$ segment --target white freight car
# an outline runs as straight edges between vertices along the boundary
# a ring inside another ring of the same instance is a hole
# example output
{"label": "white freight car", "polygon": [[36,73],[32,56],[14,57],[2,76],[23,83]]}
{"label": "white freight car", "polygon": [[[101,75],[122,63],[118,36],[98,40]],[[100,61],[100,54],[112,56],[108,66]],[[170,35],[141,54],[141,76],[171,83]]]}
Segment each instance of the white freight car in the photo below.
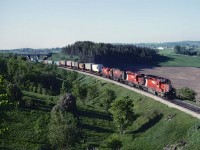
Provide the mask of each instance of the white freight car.
{"label": "white freight car", "polygon": [[72,60],[71,65],[72,68],[75,67],[75,62],[73,61]]}
{"label": "white freight car", "polygon": [[101,71],[103,67],[103,65],[101,64],[92,64],[92,71],[95,72],[99,72],[97,73],[101,72]]}
{"label": "white freight car", "polygon": [[68,67],[72,67],[72,61],[66,61],[66,64]]}
{"label": "white freight car", "polygon": [[92,69],[92,63],[85,63],[85,69],[91,71]]}
{"label": "white freight car", "polygon": [[56,61],[53,63],[57,66],[61,66],[61,65],[60,61]]}
{"label": "white freight car", "polygon": [[49,60],[46,62],[50,65],[54,64],[53,63],[53,61]]}
{"label": "white freight car", "polygon": [[63,60],[61,62],[60,60],[61,66],[66,66],[66,62],[67,61]]}

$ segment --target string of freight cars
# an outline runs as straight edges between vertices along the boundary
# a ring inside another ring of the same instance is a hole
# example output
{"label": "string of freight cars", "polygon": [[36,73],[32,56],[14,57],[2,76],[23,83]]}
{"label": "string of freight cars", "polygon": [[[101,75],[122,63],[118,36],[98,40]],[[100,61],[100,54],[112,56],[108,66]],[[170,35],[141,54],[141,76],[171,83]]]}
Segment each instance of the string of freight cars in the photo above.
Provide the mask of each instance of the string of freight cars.
{"label": "string of freight cars", "polygon": [[43,62],[46,64],[54,64],[58,66],[67,67],[73,69],[84,71],[87,71],[91,73],[95,73],[97,75],[110,79],[123,83],[142,90],[153,94],[159,97],[170,100],[175,98],[175,91],[172,85],[170,80],[168,79],[152,75],[139,74],[135,72],[130,71],[126,71],[115,68],[112,68],[104,67],[103,64],[85,63],[81,63],[74,61],[58,61],[44,60]]}
{"label": "string of freight cars", "polygon": [[[106,80],[106,81],[110,82],[141,94],[152,98],[155,100],[160,102],[170,107],[172,107],[184,112],[190,115],[199,119],[200,119],[200,108],[196,106],[183,102],[179,100],[175,99],[175,93],[170,81],[167,79],[151,75],[138,74],[133,72],[127,71],[123,71],[118,69],[105,67],[101,64],[85,63],[81,63],[73,61],[56,61],[44,60],[43,63],[48,64],[53,64],[57,65],[57,66],[71,71],[75,71],[84,74],[92,76],[97,78]],[[160,86],[160,94],[162,95],[158,95],[157,90]],[[143,79],[144,80],[139,82],[139,78]],[[147,82],[152,82],[152,84],[151,84]],[[136,87],[134,88],[131,87]]]}

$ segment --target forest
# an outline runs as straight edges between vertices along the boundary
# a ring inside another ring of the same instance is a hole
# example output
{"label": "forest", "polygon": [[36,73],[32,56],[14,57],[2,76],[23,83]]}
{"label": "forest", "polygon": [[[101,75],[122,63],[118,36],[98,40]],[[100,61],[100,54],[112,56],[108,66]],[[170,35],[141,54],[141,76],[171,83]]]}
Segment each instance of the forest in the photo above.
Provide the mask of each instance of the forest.
{"label": "forest", "polygon": [[88,41],[80,42],[82,41],[78,42],[73,43],[75,44],[69,45],[67,46],[62,49],[62,53],[72,56],[79,56],[80,60],[80,62],[90,62],[107,64],[126,63],[138,63],[143,64],[151,61],[155,58],[156,58],[158,54],[157,54],[156,50],[150,48],[144,47],[140,47],[132,45],[124,44],[116,44],[96,43]]}

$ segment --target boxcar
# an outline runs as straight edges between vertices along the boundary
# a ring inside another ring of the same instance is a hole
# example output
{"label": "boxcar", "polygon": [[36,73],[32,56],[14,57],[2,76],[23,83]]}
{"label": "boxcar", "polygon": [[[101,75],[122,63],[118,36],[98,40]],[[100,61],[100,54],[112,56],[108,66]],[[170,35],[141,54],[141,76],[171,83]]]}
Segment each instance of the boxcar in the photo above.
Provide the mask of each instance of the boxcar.
{"label": "boxcar", "polygon": [[44,60],[43,62],[44,64],[48,64],[48,60]]}
{"label": "boxcar", "polygon": [[93,72],[97,72],[97,73],[101,72],[101,71],[103,67],[103,65],[101,64],[92,64],[92,70]]}
{"label": "boxcar", "polygon": [[61,66],[61,65],[60,61],[56,61],[53,63],[57,66]]}
{"label": "boxcar", "polygon": [[72,61],[66,61],[66,66],[68,67],[72,67]]}
{"label": "boxcar", "polygon": [[74,62],[74,68],[79,69],[79,62]]}
{"label": "boxcar", "polygon": [[78,64],[79,68],[79,69],[84,70],[85,70],[85,64],[84,63],[80,63]]}
{"label": "boxcar", "polygon": [[75,66],[75,62],[73,60],[71,63],[71,67],[74,68]]}
{"label": "boxcar", "polygon": [[52,60],[48,60],[47,62],[50,66],[51,65],[54,63]]}
{"label": "boxcar", "polygon": [[92,69],[92,63],[85,63],[85,69],[89,71],[93,70]]}
{"label": "boxcar", "polygon": [[60,61],[61,66],[66,66],[66,61],[62,60],[63,61]]}

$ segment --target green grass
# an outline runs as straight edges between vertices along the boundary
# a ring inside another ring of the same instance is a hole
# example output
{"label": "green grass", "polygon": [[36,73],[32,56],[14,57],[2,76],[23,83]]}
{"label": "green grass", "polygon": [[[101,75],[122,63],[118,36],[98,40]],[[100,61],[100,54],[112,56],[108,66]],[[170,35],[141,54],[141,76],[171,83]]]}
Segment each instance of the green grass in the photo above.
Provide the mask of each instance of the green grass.
{"label": "green grass", "polygon": [[[87,145],[93,144],[98,145],[100,149],[107,149],[106,144],[109,138],[113,136],[118,136],[123,143],[122,150],[126,150],[133,149],[137,150],[146,149],[150,150],[161,149],[167,145],[175,144],[181,140],[187,141],[191,139],[188,136],[188,130],[192,128],[198,121],[198,120],[184,113],[172,108],[170,108],[152,99],[107,82],[83,75],[79,74],[77,80],[82,84],[91,85],[96,83],[99,92],[93,100],[77,101],[77,105],[80,115],[80,125],[84,134],[85,143],[81,140],[79,149],[86,149]],[[24,96],[28,96],[35,100],[39,100],[35,109],[15,109],[12,107],[2,110],[5,120],[1,125],[8,128],[8,132],[4,138],[0,138],[0,149],[38,149],[48,146],[48,125],[50,117],[50,110],[59,98],[59,96],[47,96],[35,93],[23,91]],[[111,114],[105,111],[102,104],[103,96],[101,91],[107,88],[113,90],[117,97],[129,96],[133,101],[135,113],[137,114],[137,118],[127,130],[124,135],[119,135],[118,131],[113,122]],[[187,149],[194,149],[199,147],[200,143],[192,145],[188,142]],[[162,115],[152,119],[151,117],[155,111]],[[199,139],[198,134],[193,135]],[[175,116],[170,120],[170,116]]]}
{"label": "green grass", "polygon": [[165,54],[164,56],[168,57],[169,59],[169,60],[165,62],[161,62],[157,65],[164,67],[200,67],[200,57],[191,56],[171,54]]}
{"label": "green grass", "polygon": [[159,50],[159,54],[160,54],[166,58],[166,61],[161,61],[163,60],[158,61],[157,66],[168,67],[200,67],[200,57],[194,56],[190,56],[184,55],[174,54],[173,49],[166,49],[162,50]]}
{"label": "green grass", "polygon": [[159,54],[174,54],[174,49],[162,49],[164,50],[159,50]]}

